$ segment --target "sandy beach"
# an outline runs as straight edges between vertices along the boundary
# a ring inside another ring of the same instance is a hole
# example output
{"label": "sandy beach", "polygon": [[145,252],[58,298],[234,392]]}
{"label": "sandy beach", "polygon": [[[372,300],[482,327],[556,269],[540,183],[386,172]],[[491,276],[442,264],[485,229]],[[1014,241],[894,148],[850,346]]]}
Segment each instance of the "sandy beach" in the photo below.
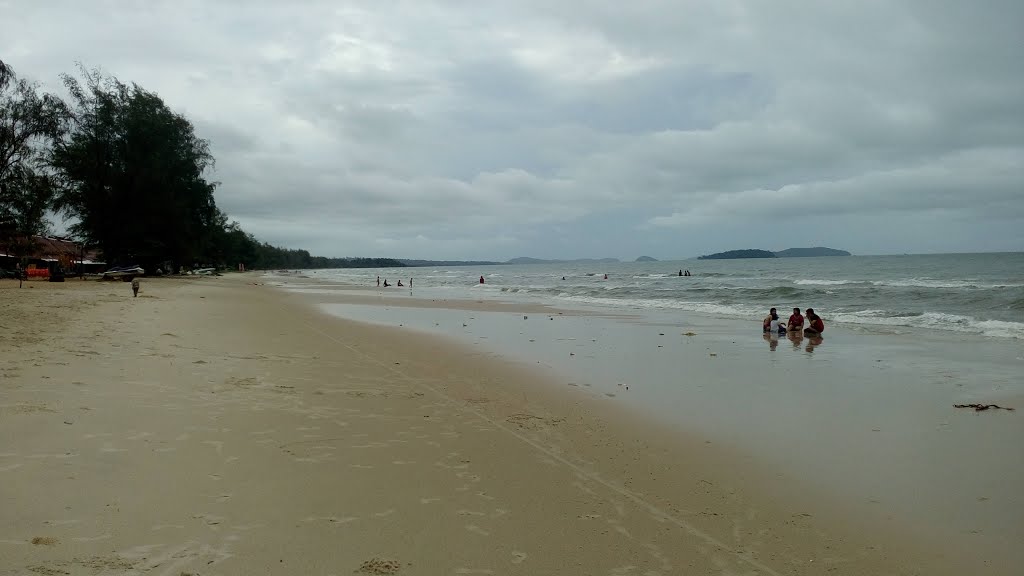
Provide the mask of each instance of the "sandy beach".
{"label": "sandy beach", "polygon": [[[543,369],[460,342],[397,326],[374,325],[331,317],[315,300],[275,288],[257,273],[216,278],[144,280],[137,299],[125,283],[70,280],[64,284],[0,282],[0,574],[87,575],[108,574],[199,575],[266,574],[501,574],[722,575],[1014,574],[1021,557],[974,551],[957,541],[943,545],[899,527],[845,514],[844,507],[782,488],[777,476],[740,448],[696,433],[683,434],[617,406],[606,394],[581,394]],[[534,308],[463,303],[462,310],[545,313]]]}

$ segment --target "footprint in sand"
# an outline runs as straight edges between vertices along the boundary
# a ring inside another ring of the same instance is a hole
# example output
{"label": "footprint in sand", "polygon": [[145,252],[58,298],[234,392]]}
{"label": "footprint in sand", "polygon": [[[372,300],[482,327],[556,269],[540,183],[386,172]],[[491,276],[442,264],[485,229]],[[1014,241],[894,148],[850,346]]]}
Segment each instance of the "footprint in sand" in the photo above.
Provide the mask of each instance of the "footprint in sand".
{"label": "footprint in sand", "polygon": [[466,530],[473,533],[483,536],[490,536],[490,532],[487,531],[474,524],[470,524],[465,526]]}
{"label": "footprint in sand", "polygon": [[101,535],[92,537],[73,537],[71,541],[80,542],[92,542],[106,540],[112,538],[112,534],[106,533]]}
{"label": "footprint in sand", "polygon": [[222,453],[224,442],[222,441],[218,441],[208,440],[201,443],[213,446],[216,450],[218,454]]}
{"label": "footprint in sand", "polygon": [[151,531],[158,531],[166,529],[184,529],[185,527],[184,525],[168,524],[162,524],[158,525],[155,525],[150,528]]}

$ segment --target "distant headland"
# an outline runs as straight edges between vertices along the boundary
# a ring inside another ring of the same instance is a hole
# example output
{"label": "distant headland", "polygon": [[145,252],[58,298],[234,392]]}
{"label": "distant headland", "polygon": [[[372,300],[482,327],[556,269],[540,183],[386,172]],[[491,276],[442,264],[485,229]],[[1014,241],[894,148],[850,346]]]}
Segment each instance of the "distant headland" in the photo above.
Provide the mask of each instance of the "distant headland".
{"label": "distant headland", "polygon": [[852,254],[848,251],[824,247],[811,247],[807,248],[790,248],[776,252],[758,249],[751,249],[733,250],[697,257],[701,260],[720,259],[778,258],[809,257],[820,257],[849,256]]}

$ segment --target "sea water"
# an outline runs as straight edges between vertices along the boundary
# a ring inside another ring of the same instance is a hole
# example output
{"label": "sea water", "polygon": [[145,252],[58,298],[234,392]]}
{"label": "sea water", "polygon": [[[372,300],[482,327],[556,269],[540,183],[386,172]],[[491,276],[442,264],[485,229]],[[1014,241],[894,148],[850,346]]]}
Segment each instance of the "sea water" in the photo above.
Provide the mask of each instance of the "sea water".
{"label": "sea water", "polygon": [[[792,307],[813,308],[830,324],[846,325],[853,329],[900,332],[903,327],[969,333],[998,338],[1024,338],[1024,253],[833,257],[642,262],[580,262],[490,266],[320,270],[307,272],[320,279],[375,288],[377,274],[393,283],[412,278],[418,296],[526,301],[563,306],[599,307],[614,310],[685,311],[715,317],[760,320],[772,306],[785,318]],[[679,270],[688,270],[693,275],[679,277]]]}

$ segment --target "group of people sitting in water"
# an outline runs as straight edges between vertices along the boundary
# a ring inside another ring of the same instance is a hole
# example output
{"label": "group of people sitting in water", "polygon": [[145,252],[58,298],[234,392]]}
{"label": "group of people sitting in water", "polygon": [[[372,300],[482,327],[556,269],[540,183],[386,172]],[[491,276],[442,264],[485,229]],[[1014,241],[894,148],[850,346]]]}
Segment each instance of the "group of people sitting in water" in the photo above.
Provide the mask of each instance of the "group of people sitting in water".
{"label": "group of people sitting in water", "polygon": [[816,314],[812,308],[806,308],[806,319],[808,326],[804,329],[805,316],[801,314],[800,308],[794,308],[793,313],[787,321],[783,321],[778,314],[776,308],[771,308],[769,314],[763,321],[763,333],[768,334],[802,333],[807,336],[820,336],[823,332],[825,327],[822,318]]}

